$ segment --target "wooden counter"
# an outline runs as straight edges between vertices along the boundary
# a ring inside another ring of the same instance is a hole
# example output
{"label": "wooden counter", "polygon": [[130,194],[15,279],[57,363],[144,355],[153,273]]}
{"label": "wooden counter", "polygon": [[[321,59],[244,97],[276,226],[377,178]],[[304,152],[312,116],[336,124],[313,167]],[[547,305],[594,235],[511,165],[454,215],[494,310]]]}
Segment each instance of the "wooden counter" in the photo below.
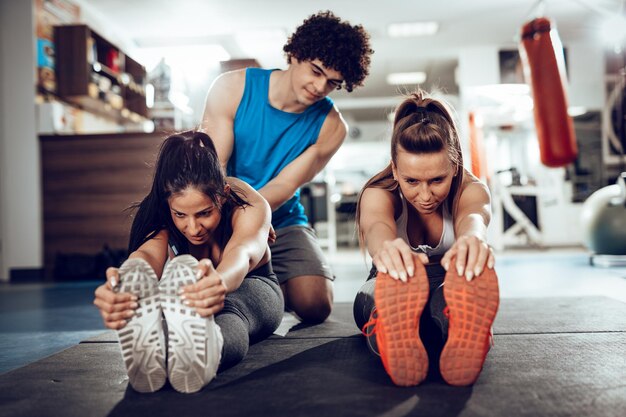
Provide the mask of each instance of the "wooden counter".
{"label": "wooden counter", "polygon": [[166,135],[162,133],[144,134],[83,135],[77,136],[40,136],[42,173],[44,248],[44,261],[47,279],[51,279],[56,253],[69,254],[73,253],[96,254],[102,250],[105,244],[114,249],[126,249],[131,222],[130,213],[124,210],[134,202],[140,201],[147,193],[151,184],[154,164],[160,144]]}

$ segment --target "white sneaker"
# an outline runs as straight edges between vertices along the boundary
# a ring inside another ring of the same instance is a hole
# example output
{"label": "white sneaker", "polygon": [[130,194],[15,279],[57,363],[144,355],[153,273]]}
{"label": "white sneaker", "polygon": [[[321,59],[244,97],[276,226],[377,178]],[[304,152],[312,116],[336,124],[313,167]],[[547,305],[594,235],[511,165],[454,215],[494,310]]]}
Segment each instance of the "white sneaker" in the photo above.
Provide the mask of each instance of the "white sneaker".
{"label": "white sneaker", "polygon": [[117,331],[123,357],[131,385],[138,392],[155,392],[165,384],[166,376],[164,348],[165,344],[159,295],[158,280],[154,271],[146,261],[136,258],[125,261],[119,269],[120,283],[116,290],[118,292],[127,292],[137,296],[139,305],[134,314],[128,321],[125,327]]}
{"label": "white sneaker", "polygon": [[199,316],[193,307],[188,307],[183,304],[178,292],[182,287],[196,282],[196,268],[198,264],[197,260],[190,255],[181,255],[170,261],[165,268],[159,285],[161,296],[161,303],[168,329],[168,374],[171,385],[178,391],[184,393],[190,393],[198,391],[215,377],[220,362],[223,343],[223,338],[219,327],[215,322],[213,316],[206,318]]}

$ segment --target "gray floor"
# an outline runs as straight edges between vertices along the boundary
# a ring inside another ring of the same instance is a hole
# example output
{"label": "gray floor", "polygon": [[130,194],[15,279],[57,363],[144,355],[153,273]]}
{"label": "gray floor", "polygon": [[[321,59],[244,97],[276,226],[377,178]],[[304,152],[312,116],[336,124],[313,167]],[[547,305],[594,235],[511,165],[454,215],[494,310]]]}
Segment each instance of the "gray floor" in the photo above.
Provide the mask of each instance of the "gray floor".
{"label": "gray floor", "polygon": [[624,381],[626,374],[626,304],[604,297],[537,298],[503,299],[494,327],[495,341],[478,381],[471,387],[450,387],[434,374],[417,387],[399,388],[391,383],[378,358],[370,354],[362,338],[351,324],[351,303],[338,303],[330,320],[319,326],[295,328],[284,337],[274,336],[253,346],[242,363],[219,374],[213,382],[198,393],[190,395],[179,394],[167,385],[155,394],[139,394],[130,389],[114,333],[106,333],[62,352],[0,376],[0,416],[63,416],[168,416],[180,414],[194,416],[416,416],[555,416],[622,417],[626,404]]}
{"label": "gray floor", "polygon": [[[74,284],[40,285],[0,285],[0,373],[6,372],[74,345],[103,331],[100,317],[91,303],[97,282],[83,282]],[[543,251],[510,251],[498,255],[496,267],[499,276],[501,296],[505,298],[603,296],[626,302],[626,268],[598,268],[589,265],[587,253],[580,248]],[[344,250],[328,256],[337,277],[335,284],[335,302],[352,302],[355,294],[370,270],[362,254],[356,249]]]}
{"label": "gray floor", "polygon": [[[589,253],[581,247],[528,250],[511,250],[496,254],[496,268],[499,280],[501,298],[552,297],[568,297],[600,295],[626,302],[626,268],[600,268],[589,265]],[[352,302],[356,292],[369,272],[369,268],[362,254],[357,250],[341,251],[334,255],[330,255],[330,261],[338,278],[335,283],[336,302]]]}
{"label": "gray floor", "polygon": [[[0,373],[0,416],[57,415],[171,415],[183,406],[193,414],[206,414],[208,403],[219,401],[230,406],[211,411],[211,415],[553,415],[622,416],[626,405],[623,381],[626,373],[626,268],[603,269],[589,266],[587,254],[579,250],[543,252],[512,252],[499,255],[497,266],[503,300],[495,325],[496,345],[490,354],[481,378],[472,388],[462,389],[447,387],[439,381],[430,381],[413,390],[400,389],[391,385],[377,359],[369,355],[351,319],[351,303],[368,270],[358,251],[344,251],[329,258],[337,275],[335,294],[338,305],[332,320],[322,326],[294,329],[283,338],[277,336],[252,347],[245,361],[226,372],[200,394],[181,397],[169,388],[152,396],[139,396],[127,388],[127,382],[114,333],[104,333],[97,310],[91,304],[95,282],[57,285],[0,286]],[[317,391],[316,397],[304,394]],[[246,395],[251,401],[240,401]]]}

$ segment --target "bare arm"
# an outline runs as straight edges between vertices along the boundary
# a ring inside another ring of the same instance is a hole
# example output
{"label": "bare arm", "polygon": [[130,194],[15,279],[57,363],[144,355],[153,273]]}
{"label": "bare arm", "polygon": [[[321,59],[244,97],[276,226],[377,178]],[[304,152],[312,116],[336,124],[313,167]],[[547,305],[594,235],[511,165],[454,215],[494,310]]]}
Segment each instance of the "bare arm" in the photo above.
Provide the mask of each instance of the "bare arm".
{"label": "bare arm", "polygon": [[[137,302],[138,300],[137,296],[129,293],[118,293],[113,290],[120,282],[118,269],[112,267],[107,269],[106,273],[107,281],[96,289],[94,303],[98,308],[102,317],[106,327],[112,329],[120,329],[124,327],[129,319],[134,315],[134,311],[138,306]],[[139,249],[130,254],[129,258],[140,258],[146,260],[155,271],[160,278],[167,257],[168,247],[168,235],[166,231],[162,230],[153,238],[144,243]]]}
{"label": "bare arm", "polygon": [[213,83],[207,95],[204,112],[199,130],[208,134],[214,142],[219,158],[224,170],[232,153],[234,142],[234,120],[236,112],[242,97],[245,85],[245,70],[239,70],[226,73],[219,76]]}
{"label": "bare arm", "polygon": [[412,277],[415,270],[414,262],[416,256],[424,263],[429,261],[425,254],[415,255],[405,241],[397,237],[397,232],[395,220],[395,207],[398,203],[395,196],[391,192],[377,188],[367,188],[362,195],[360,205],[361,210],[360,225],[366,247],[378,271],[388,274],[395,278],[406,282],[407,277]]}
{"label": "bare arm", "polygon": [[268,202],[273,212],[295,194],[297,189],[314,178],[326,165],[342,144],[346,136],[347,126],[340,113],[335,109],[331,109],[321,129],[320,134],[315,144],[311,145],[308,149],[290,163],[274,178],[259,190],[261,194]]}
{"label": "bare arm", "polygon": [[129,259],[134,258],[141,258],[148,262],[158,277],[161,277],[166,260],[168,256],[168,244],[169,234],[165,229],[159,232],[156,236],[142,244],[138,249],[129,255]]}
{"label": "bare arm", "polygon": [[495,261],[492,250],[486,242],[487,227],[491,219],[491,198],[487,186],[469,174],[468,180],[464,182],[454,215],[454,225],[456,240],[453,246],[444,256],[441,261],[446,271],[453,257],[456,258],[456,268],[459,275],[465,274],[468,281],[481,273],[485,266],[493,268]]}
{"label": "bare arm", "polygon": [[232,223],[233,233],[222,254],[222,260],[216,269],[224,281],[228,292],[233,292],[238,288],[248,272],[254,269],[268,253],[268,248],[267,244],[271,221],[271,213],[269,205],[261,195],[246,183],[230,176],[227,182],[242,189],[250,205],[243,208],[236,209],[232,217]]}
{"label": "bare arm", "polygon": [[219,265],[215,268],[210,259],[204,259],[199,262],[198,271],[198,283],[184,287],[182,296],[188,306],[195,307],[200,316],[205,317],[215,314],[223,308],[226,294],[234,291],[240,286],[248,272],[253,269],[264,260],[269,260],[269,250],[267,242],[270,226],[271,213],[268,204],[258,192],[241,180],[229,177],[227,180],[229,184],[238,186],[245,194],[245,198],[251,205],[244,208],[238,208],[234,210],[231,220],[233,232],[223,251]]}
{"label": "bare arm", "polygon": [[365,245],[368,252],[372,258],[376,255],[383,246],[383,242],[395,239],[397,236],[396,226],[394,216],[394,198],[392,194],[385,190],[377,188],[367,188],[362,194],[360,204],[360,210],[361,210],[359,227],[362,232]]}
{"label": "bare arm", "polygon": [[482,182],[472,182],[463,189],[459,199],[457,210],[454,223],[455,234],[457,237],[464,236],[475,236],[483,240],[486,240],[487,227],[491,219],[491,202],[489,190]]}

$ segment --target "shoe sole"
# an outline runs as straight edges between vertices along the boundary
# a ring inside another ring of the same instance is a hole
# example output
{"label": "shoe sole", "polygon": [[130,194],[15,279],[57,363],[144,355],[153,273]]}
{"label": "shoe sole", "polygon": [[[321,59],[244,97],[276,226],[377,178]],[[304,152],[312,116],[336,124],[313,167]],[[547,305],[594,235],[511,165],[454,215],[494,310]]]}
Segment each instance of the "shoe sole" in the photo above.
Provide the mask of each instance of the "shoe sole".
{"label": "shoe sole", "polygon": [[197,314],[195,308],[184,305],[178,293],[181,287],[196,283],[195,273],[198,263],[196,259],[189,255],[182,255],[169,262],[164,272],[159,286],[162,299],[162,307],[168,327],[168,373],[170,382],[174,389],[183,393],[190,393],[197,392],[215,377],[220,360],[223,341],[219,327],[215,322],[213,316],[204,318]]}
{"label": "shoe sole", "polygon": [[464,276],[460,276],[451,268],[446,275],[444,282],[444,297],[449,310],[449,325],[448,338],[440,356],[440,371],[443,378],[449,385],[462,386],[473,384],[479,376],[489,348],[489,340],[491,329],[499,304],[499,292],[497,276],[493,269],[485,269],[482,274],[468,282]]}
{"label": "shoe sole", "polygon": [[[375,290],[375,300],[379,324],[383,327],[376,330],[378,348],[386,370],[394,383],[399,386],[413,386],[422,382],[426,377],[428,370],[428,356],[419,334],[419,327],[421,314],[428,300],[429,286],[425,268],[418,268],[413,277],[409,278],[407,283],[394,279],[386,274],[378,273]],[[384,340],[378,337],[381,330],[384,334]]]}
{"label": "shoe sole", "polygon": [[129,259],[119,268],[120,282],[118,288],[119,292],[135,294],[138,298],[138,307],[135,311],[135,315],[130,318],[125,327],[117,331],[123,358],[131,385],[137,392],[155,392],[165,384],[166,379],[165,358],[162,343],[163,331],[161,317],[160,299],[158,288],[158,279],[149,264],[141,259]]}

